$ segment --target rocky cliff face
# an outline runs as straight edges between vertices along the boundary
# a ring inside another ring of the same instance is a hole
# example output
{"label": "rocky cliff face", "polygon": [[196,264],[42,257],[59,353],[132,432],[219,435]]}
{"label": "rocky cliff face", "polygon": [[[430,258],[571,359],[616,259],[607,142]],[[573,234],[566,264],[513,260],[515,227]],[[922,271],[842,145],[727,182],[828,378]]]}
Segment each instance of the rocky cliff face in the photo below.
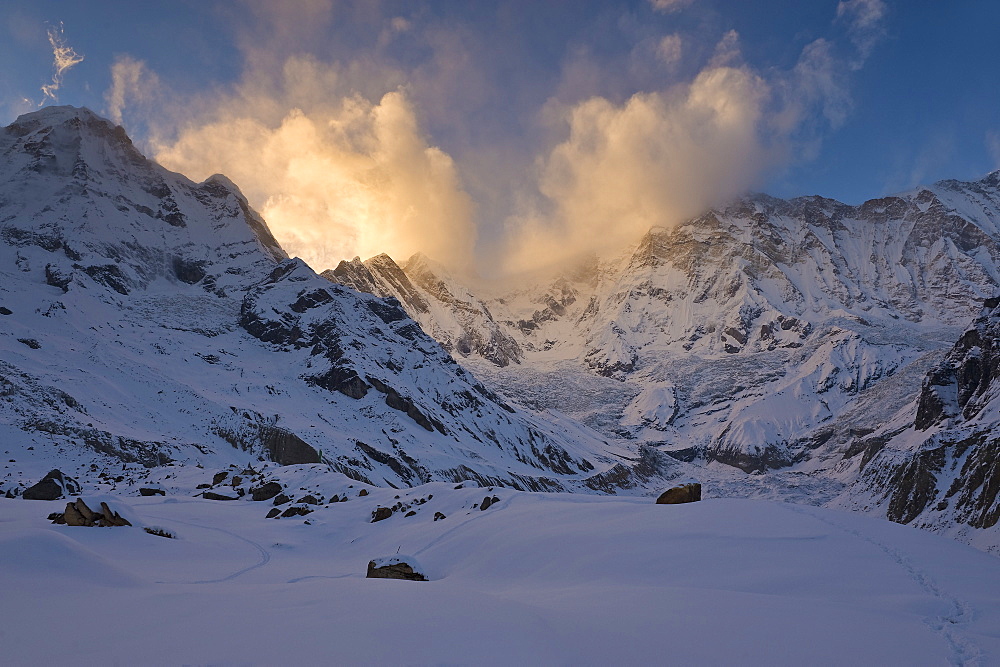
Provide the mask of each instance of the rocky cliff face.
{"label": "rocky cliff face", "polygon": [[851,494],[843,498],[844,505],[882,510],[890,520],[951,532],[960,531],[962,526],[983,529],[995,527],[1000,517],[1000,430],[1000,297],[986,300],[981,314],[942,360],[927,373],[916,400],[891,423],[860,441],[847,455],[842,470],[860,472]]}
{"label": "rocky cliff face", "polygon": [[407,315],[397,301],[381,299],[323,280],[299,260],[290,260],[235,186],[220,175],[196,184],[143,158],[120,129],[86,110],[58,106],[24,116],[0,132],[0,436],[27,462],[48,456],[105,457],[126,465],[161,465],[171,461],[224,463],[262,457],[284,463],[326,462],[355,479],[401,486],[432,480],[470,479],[535,489],[584,488],[584,479],[612,466],[611,449],[596,433],[556,423],[507,402],[483,386]]}

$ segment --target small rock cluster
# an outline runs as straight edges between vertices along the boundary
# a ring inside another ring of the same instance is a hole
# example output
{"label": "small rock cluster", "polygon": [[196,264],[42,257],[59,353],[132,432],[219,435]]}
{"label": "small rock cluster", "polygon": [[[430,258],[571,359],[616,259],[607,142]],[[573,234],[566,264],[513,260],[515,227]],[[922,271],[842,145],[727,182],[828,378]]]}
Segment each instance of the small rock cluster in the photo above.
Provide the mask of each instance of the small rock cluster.
{"label": "small rock cluster", "polygon": [[132,526],[129,521],[110,509],[106,503],[102,501],[100,512],[94,512],[80,497],[75,502],[67,503],[65,511],[50,514],[48,518],[55,524],[74,526],[101,527]]}
{"label": "small rock cluster", "polygon": [[[412,501],[412,504],[400,501],[389,507],[378,506],[372,513],[371,523],[373,523],[387,519],[397,512],[403,512],[405,517],[411,517],[416,515],[417,511],[411,508],[422,505],[433,498],[433,494],[429,494],[426,498],[418,498]],[[438,520],[439,511],[435,516],[434,520]],[[443,514],[439,518],[445,518]],[[398,500],[398,495],[394,497]]]}

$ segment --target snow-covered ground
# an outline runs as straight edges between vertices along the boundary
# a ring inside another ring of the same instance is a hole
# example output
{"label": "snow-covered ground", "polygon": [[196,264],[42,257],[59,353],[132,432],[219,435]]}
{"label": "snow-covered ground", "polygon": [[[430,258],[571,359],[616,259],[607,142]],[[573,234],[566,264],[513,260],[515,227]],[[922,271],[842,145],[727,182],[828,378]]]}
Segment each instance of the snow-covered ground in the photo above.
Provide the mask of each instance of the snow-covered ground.
{"label": "snow-covered ground", "polygon": [[[292,467],[298,483],[322,496],[347,495],[349,501],[320,505],[305,517],[264,519],[271,502],[221,502],[176,495],[83,497],[93,507],[103,499],[136,525],[132,528],[87,528],[52,525],[44,518],[65,503],[0,499],[0,644],[3,664],[377,664],[992,664],[1000,659],[1000,559],[920,530],[850,513],[765,501],[713,498],[686,505],[654,505],[650,499],[530,493],[437,483],[404,490],[366,488],[336,474],[319,475],[307,467]],[[365,579],[368,560],[398,553],[415,556],[430,582]],[[370,523],[374,507],[411,505],[418,513]],[[177,535],[175,540],[147,534],[140,526],[156,526]],[[499,500],[485,511],[474,506],[495,495]]]}

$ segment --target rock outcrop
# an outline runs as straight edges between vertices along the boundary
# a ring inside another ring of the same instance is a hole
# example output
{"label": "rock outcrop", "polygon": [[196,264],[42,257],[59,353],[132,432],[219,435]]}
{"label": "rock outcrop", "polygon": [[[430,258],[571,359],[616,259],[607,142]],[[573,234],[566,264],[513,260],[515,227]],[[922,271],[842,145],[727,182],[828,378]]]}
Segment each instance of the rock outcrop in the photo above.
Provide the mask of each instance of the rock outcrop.
{"label": "rock outcrop", "polygon": [[74,526],[97,527],[116,527],[131,526],[132,524],[118,513],[111,510],[105,502],[101,502],[100,512],[93,511],[80,497],[75,502],[67,503],[65,510],[61,513],[54,513],[49,515],[49,519],[56,524]]}
{"label": "rock outcrop", "polygon": [[59,469],[54,469],[45,475],[40,481],[23,492],[22,498],[30,500],[56,500],[71,494],[79,493],[81,489],[79,482],[73,478],[65,475]]}
{"label": "rock outcrop", "polygon": [[855,465],[862,473],[852,488],[852,497],[843,499],[846,505],[874,504],[882,509],[889,520],[939,530],[962,524],[978,529],[989,529],[1000,523],[1000,297],[985,300],[980,314],[943,359],[926,374],[915,405],[881,429],[860,440],[847,451],[845,465]]}

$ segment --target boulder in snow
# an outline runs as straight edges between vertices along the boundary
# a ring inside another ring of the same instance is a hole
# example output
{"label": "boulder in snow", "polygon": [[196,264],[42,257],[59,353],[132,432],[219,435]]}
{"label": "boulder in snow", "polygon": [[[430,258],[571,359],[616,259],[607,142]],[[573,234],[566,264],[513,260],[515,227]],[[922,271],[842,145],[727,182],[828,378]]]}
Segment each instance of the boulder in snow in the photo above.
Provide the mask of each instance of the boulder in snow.
{"label": "boulder in snow", "polygon": [[250,489],[251,496],[254,501],[264,501],[269,500],[279,495],[282,491],[282,487],[280,483],[273,481],[265,483],[261,486]]}
{"label": "boulder in snow", "polygon": [[701,500],[701,483],[692,482],[687,484],[681,485],[667,490],[657,498],[656,504],[676,504],[694,502]]}
{"label": "boulder in snow", "polygon": [[414,557],[397,554],[393,556],[374,559],[368,563],[366,578],[380,578],[399,579],[417,581],[428,581],[427,577],[422,572],[422,568]]}
{"label": "boulder in snow", "polygon": [[30,500],[56,500],[67,494],[80,493],[81,485],[73,478],[65,475],[59,469],[54,469],[47,474],[39,482],[25,490],[21,497]]}

